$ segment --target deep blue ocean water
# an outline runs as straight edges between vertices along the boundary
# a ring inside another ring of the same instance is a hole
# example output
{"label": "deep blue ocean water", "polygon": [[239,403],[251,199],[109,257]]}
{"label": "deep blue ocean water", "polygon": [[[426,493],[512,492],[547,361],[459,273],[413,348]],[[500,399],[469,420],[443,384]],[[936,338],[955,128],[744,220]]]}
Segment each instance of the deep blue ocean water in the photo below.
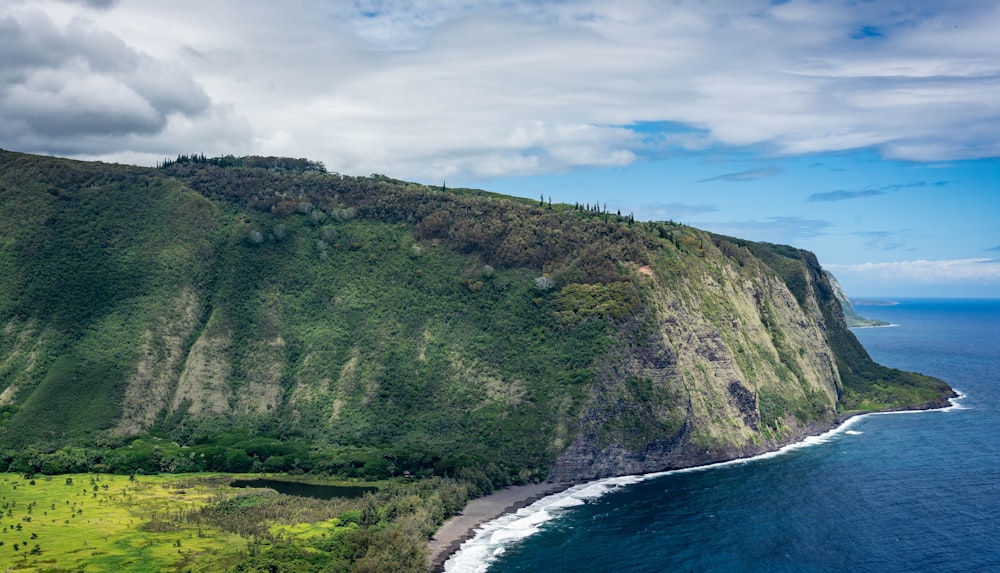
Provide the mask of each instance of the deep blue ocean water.
{"label": "deep blue ocean water", "polygon": [[1000,300],[901,300],[897,306],[859,306],[860,314],[890,322],[897,326],[854,330],[876,362],[941,377],[964,394],[957,407],[944,411],[866,416],[855,419],[837,431],[776,455],[693,471],[683,471],[646,479],[626,478],[584,485],[489,525],[448,564],[448,572],[703,572],[939,572],[1000,571]]}

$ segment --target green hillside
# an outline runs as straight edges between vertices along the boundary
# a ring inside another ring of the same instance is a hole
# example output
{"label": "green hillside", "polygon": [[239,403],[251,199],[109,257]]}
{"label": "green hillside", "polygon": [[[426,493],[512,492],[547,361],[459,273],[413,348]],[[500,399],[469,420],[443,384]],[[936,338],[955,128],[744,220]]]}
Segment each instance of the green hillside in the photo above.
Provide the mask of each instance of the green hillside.
{"label": "green hillside", "polygon": [[551,205],[474,190],[429,187],[378,176],[348,178],[303,159],[183,157],[156,170],[0,152],[0,469],[35,472],[286,471],[378,478],[404,474],[459,476],[491,486],[546,478],[577,479],[680,466],[768,449],[830,424],[846,410],[936,406],[952,391],[941,381],[876,366],[846,327],[841,309],[814,256],[796,249],[719,237],[675,223],[643,223],[587,205]]}

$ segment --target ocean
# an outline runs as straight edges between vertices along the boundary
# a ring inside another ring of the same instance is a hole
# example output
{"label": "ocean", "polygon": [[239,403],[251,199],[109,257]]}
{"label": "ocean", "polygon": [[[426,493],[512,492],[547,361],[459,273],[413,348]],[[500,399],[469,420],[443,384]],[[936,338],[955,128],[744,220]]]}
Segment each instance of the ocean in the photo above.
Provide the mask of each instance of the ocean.
{"label": "ocean", "polygon": [[925,412],[872,415],[854,418],[834,431],[778,452],[747,460],[650,476],[619,478],[581,485],[486,525],[446,565],[447,573],[580,572],[644,573],[649,572],[941,572],[1000,571],[1000,300],[946,300],[902,299],[894,306],[859,306],[859,313],[894,325],[853,331],[876,361],[889,366],[941,377],[963,394],[951,409]]}

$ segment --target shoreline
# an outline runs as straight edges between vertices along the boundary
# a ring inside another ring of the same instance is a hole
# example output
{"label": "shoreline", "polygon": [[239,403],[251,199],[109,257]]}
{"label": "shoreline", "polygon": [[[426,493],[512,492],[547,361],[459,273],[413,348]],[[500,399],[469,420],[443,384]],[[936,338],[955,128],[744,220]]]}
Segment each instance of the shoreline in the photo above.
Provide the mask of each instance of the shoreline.
{"label": "shoreline", "polygon": [[458,551],[462,544],[474,537],[479,527],[505,515],[513,513],[544,498],[566,490],[576,484],[569,482],[542,482],[542,483],[508,487],[485,496],[473,500],[458,514],[446,520],[429,541],[429,570],[433,573],[441,573],[447,560]]}
{"label": "shoreline", "polygon": [[[474,538],[481,526],[526,507],[544,498],[564,491],[578,484],[601,480],[592,480],[585,482],[547,482],[518,486],[511,486],[472,501],[458,514],[445,521],[428,542],[429,552],[429,572],[434,573],[443,573],[445,562],[461,548],[465,542]],[[956,389],[956,395],[947,399],[946,405],[927,406],[886,411],[852,412],[839,416],[833,424],[824,431],[801,436],[799,440],[785,444],[772,450],[751,456],[687,467],[622,477],[653,478],[677,471],[687,471],[707,469],[716,466],[749,461],[757,457],[778,455],[784,451],[812,445],[813,441],[831,435],[846,431],[858,419],[871,415],[930,412],[935,411],[945,411],[961,406],[955,402],[967,396]]]}

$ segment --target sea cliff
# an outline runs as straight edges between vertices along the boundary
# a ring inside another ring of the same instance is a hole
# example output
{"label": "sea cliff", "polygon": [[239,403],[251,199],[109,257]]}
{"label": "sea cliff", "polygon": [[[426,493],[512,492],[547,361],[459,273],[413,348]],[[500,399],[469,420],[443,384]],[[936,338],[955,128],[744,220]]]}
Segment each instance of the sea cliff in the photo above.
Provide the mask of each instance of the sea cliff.
{"label": "sea cliff", "polygon": [[157,169],[80,162],[0,151],[0,267],[6,280],[0,286],[0,440],[8,467],[17,471],[284,471],[326,473],[348,477],[451,476],[477,483],[482,492],[502,485],[547,479],[573,481],[692,465],[765,451],[826,427],[850,411],[921,407],[942,402],[952,392],[944,382],[875,365],[848,329],[832,284],[811,252],[718,236],[672,222],[641,222],[595,205],[546,203],[474,190],[431,187],[380,176],[353,177],[332,173],[316,162],[281,158],[181,157]]}

